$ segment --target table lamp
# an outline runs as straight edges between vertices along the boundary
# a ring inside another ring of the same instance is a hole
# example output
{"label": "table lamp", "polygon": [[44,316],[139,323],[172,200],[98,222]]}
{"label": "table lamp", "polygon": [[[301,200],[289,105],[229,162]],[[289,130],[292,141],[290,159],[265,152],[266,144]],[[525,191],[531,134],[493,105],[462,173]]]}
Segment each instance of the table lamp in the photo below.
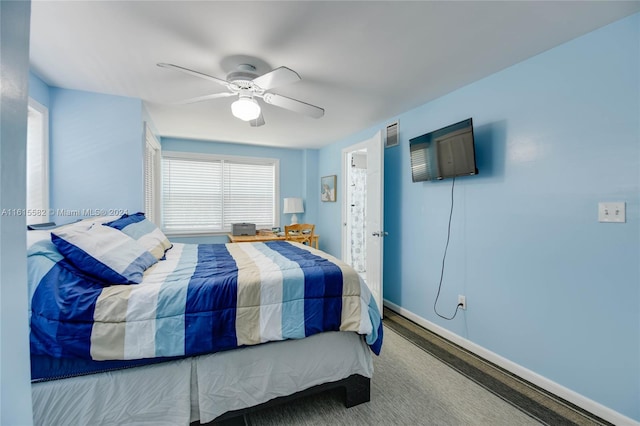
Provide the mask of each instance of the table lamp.
{"label": "table lamp", "polygon": [[284,198],[284,204],[283,213],[288,214],[292,214],[291,219],[291,224],[297,224],[297,213],[303,213],[304,211],[303,204],[303,200],[300,198]]}

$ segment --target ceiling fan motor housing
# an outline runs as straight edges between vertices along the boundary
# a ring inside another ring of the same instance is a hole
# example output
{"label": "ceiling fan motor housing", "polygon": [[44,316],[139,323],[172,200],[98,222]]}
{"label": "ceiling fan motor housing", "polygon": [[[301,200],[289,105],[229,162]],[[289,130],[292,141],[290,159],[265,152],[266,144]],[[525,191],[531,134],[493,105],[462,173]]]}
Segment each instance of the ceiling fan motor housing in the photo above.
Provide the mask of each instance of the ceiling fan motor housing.
{"label": "ceiling fan motor housing", "polygon": [[256,68],[252,65],[248,64],[240,64],[235,71],[233,71],[227,75],[227,81],[231,82],[235,84],[240,88],[246,89],[252,86],[253,84],[252,80],[259,76],[256,72]]}

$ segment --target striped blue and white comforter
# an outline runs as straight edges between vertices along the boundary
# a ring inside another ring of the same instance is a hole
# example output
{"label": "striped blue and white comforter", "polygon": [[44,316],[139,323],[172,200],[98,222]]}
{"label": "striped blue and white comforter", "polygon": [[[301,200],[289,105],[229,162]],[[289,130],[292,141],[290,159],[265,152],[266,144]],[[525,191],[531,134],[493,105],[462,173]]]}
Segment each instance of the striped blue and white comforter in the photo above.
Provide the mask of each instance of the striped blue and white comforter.
{"label": "striped blue and white comforter", "polygon": [[57,252],[50,242],[42,241],[31,247],[29,254],[29,274],[32,297],[31,312],[31,353],[60,357],[100,360],[128,360],[161,357],[186,356],[219,351],[271,341],[303,338],[310,335],[331,330],[353,331],[363,335],[374,353],[380,353],[382,341],[382,328],[379,311],[366,284],[352,268],[328,254],[297,243],[278,241],[262,243],[216,244],[175,244],[166,254],[166,259],[147,269],[140,284],[106,286],[77,270]]}

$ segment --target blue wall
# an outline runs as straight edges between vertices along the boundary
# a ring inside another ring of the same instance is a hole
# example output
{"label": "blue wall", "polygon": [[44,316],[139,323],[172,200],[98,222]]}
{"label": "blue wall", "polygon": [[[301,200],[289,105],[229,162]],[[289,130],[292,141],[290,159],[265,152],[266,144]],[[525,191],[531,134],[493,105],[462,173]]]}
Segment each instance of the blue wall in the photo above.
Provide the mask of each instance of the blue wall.
{"label": "blue wall", "polygon": [[[399,116],[401,145],[385,150],[385,221],[384,298],[395,304],[513,362],[635,420],[640,420],[640,274],[638,263],[640,256],[640,13],[548,51]],[[408,139],[470,117],[474,120],[479,176],[456,178],[451,235],[441,296],[438,306],[441,314],[452,315],[460,293],[467,296],[468,308],[451,321],[442,320],[433,311],[447,231],[452,181],[411,183]],[[383,123],[319,151],[319,174],[339,174],[340,149],[370,137]],[[324,235],[325,245],[336,254],[340,253],[340,208],[323,202],[319,209],[320,223],[332,230]],[[597,205],[603,201],[626,201],[626,224],[597,223]]]}
{"label": "blue wall", "polygon": [[51,220],[62,224],[76,220],[75,212],[87,209],[105,211],[108,215],[125,209],[131,213],[143,210],[143,121],[142,100],[52,87],[49,91],[50,129],[50,206],[60,214],[51,216]]}
{"label": "blue wall", "polygon": [[[28,326],[28,304],[26,250],[26,221],[24,215],[2,213],[0,217],[0,425],[32,425]],[[0,170],[0,210],[21,210],[26,208],[26,169],[28,78],[29,56],[30,1],[9,2],[1,1],[0,6]]]}
{"label": "blue wall", "polygon": [[[280,198],[297,195],[306,199],[303,220],[317,224],[321,248],[339,257],[341,249],[341,193],[337,203],[320,203],[319,177],[338,174],[338,188],[342,188],[341,149],[367,139],[397,117],[400,121],[400,145],[385,150],[385,244],[384,275],[385,299],[517,364],[640,422],[640,271],[637,264],[640,257],[640,15],[636,14],[523,62],[427,104],[319,150],[286,150],[245,145],[163,138],[163,149],[171,150],[280,158],[281,176]],[[30,76],[31,96],[51,109],[51,204],[58,209],[142,209],[142,122],[148,116],[140,100],[54,88],[44,89],[36,76]],[[439,308],[445,315],[453,312],[458,294],[466,294],[469,308],[448,323],[434,314],[432,307],[437,288],[446,235],[452,181],[411,183],[408,149],[408,139],[469,117],[474,118],[479,176],[456,179],[451,239]],[[627,224],[598,224],[597,203],[603,201],[626,201]],[[76,219],[51,217],[61,223]],[[281,215],[282,224],[290,219]]]}
{"label": "blue wall", "polygon": [[[139,99],[128,98],[47,86],[36,74],[29,73],[30,96],[50,109],[50,206],[57,214],[51,215],[51,220],[62,224],[78,219],[76,213],[89,209],[93,211],[105,211],[109,214],[124,210],[131,212],[143,210],[143,146],[144,122],[148,123],[152,131],[157,134],[157,129]],[[300,221],[315,222],[317,206],[316,196],[307,196],[315,190],[317,170],[317,150],[305,150],[274,148],[241,144],[168,138],[161,138],[162,149],[171,151],[196,152],[229,155],[276,158],[280,160],[280,199],[287,197],[303,197],[306,213],[298,215]],[[173,238],[176,242],[227,242],[226,235],[201,238]],[[280,224],[290,223],[290,216],[281,213]]]}
{"label": "blue wall", "polygon": [[49,87],[41,78],[31,71],[29,73],[29,96],[39,103],[48,108],[50,103]]}
{"label": "blue wall", "polygon": [[[313,150],[307,150],[287,149],[243,144],[171,138],[161,138],[162,151],[173,151],[221,155],[254,157],[279,159],[280,169],[280,186],[279,191],[280,227],[290,223],[291,217],[282,213],[282,199],[286,197],[302,197],[304,202],[305,213],[298,215],[298,222],[302,223],[308,221],[313,223],[316,205],[307,195],[307,174],[310,170],[314,173],[317,166],[315,159],[317,151]],[[221,236],[199,237],[171,237],[172,241],[189,243],[196,242],[218,243],[229,242],[225,234]]]}

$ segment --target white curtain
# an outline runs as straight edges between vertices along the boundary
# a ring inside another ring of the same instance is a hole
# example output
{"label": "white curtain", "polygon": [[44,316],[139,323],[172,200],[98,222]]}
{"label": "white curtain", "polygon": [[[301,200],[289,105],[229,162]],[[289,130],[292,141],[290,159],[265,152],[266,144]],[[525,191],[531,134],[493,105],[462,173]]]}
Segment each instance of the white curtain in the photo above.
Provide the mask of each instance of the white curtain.
{"label": "white curtain", "polygon": [[366,258],[365,223],[366,215],[366,169],[351,167],[351,181],[349,186],[351,205],[350,204],[351,214],[351,260],[352,266],[358,273],[366,272],[366,266],[365,262]]}

